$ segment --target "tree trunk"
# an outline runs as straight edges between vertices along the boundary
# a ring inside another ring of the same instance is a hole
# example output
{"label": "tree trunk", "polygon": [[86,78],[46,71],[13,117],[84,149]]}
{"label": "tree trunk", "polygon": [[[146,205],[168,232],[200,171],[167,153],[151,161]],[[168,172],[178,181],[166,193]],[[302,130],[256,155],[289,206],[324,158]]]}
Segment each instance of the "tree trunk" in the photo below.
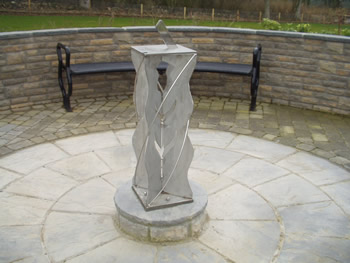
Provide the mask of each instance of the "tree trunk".
{"label": "tree trunk", "polygon": [[264,18],[266,18],[270,19],[270,0],[264,0],[265,6],[264,14]]}
{"label": "tree trunk", "polygon": [[301,9],[303,0],[296,0],[295,16],[296,19],[299,20],[300,20],[301,16]]}

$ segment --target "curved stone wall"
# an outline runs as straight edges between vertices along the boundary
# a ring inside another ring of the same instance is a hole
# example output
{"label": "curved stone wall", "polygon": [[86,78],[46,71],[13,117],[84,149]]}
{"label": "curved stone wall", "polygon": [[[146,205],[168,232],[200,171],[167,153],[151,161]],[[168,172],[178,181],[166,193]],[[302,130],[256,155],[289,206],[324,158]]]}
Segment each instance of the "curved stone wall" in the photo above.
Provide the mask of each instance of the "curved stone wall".
{"label": "curved stone wall", "polygon": [[[350,115],[350,38],[346,37],[312,34],[224,28],[196,27],[169,27],[174,40],[178,43],[198,51],[198,61],[207,61],[242,63],[251,63],[253,48],[260,42],[263,48],[260,85],[258,102],[277,103],[296,107]],[[0,110],[22,110],[37,104],[61,100],[57,79],[57,66],[56,43],[60,42],[69,46],[72,53],[72,63],[122,61],[130,61],[130,45],[161,44],[161,40],[153,27],[127,27],[125,28],[92,28],[45,30],[21,32],[0,33]],[[74,107],[74,99],[84,97],[115,96],[133,93],[134,73],[112,73],[73,77],[74,88],[72,100]],[[191,82],[191,88],[193,95],[224,96],[240,99],[249,99],[249,78],[222,74],[206,73],[194,73]]]}

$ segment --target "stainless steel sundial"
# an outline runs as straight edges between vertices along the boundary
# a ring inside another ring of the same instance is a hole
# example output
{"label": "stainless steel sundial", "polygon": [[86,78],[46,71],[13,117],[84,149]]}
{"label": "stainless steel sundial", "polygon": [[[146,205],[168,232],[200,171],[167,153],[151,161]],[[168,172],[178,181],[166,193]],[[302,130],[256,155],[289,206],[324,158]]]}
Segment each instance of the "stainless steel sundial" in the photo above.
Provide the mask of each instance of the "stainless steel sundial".
{"label": "stainless steel sundial", "polygon": [[[134,101],[138,118],[138,123],[132,141],[137,160],[137,164],[132,183],[132,188],[146,210],[150,210],[192,202],[192,192],[187,175],[193,156],[194,150],[188,136],[189,120],[193,110],[193,100],[190,92],[189,81],[195,67],[197,58],[196,51],[174,43],[169,34],[163,22],[159,21],[156,27],[165,43],[164,45],[133,46],[131,50],[132,61],[136,70],[136,75],[134,95]],[[166,85],[162,86],[159,82],[159,74],[157,68],[161,62],[167,64],[166,75]]]}

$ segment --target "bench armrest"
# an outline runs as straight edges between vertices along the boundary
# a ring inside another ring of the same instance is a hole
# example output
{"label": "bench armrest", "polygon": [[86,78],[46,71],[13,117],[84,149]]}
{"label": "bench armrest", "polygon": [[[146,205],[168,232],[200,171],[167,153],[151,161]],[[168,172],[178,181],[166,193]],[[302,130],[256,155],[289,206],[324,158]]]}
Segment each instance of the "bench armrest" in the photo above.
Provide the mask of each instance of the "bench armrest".
{"label": "bench armrest", "polygon": [[[259,81],[260,73],[260,65],[262,49],[261,44],[258,44],[257,47],[254,48],[253,55],[252,72],[252,78],[253,82],[257,82]],[[257,84],[258,86],[258,83]]]}
{"label": "bench armrest", "polygon": [[[72,82],[70,64],[70,49],[66,46],[60,43],[57,43],[56,50],[58,58],[58,80],[64,101],[64,105],[67,111],[72,111],[69,98],[72,94]],[[67,72],[66,73],[67,81],[68,85],[68,89],[67,91],[64,87],[63,75],[63,71]],[[64,50],[66,57],[65,65],[64,63],[62,57],[62,49]]]}
{"label": "bench armrest", "polygon": [[256,107],[256,100],[258,91],[260,74],[260,65],[262,49],[261,44],[258,44],[257,47],[254,48],[253,55],[252,71],[251,80],[251,98],[250,111],[255,111]]}
{"label": "bench armrest", "polygon": [[253,53],[253,68],[259,68],[260,66],[261,57],[262,49],[261,44],[258,44],[257,47],[254,48]]}
{"label": "bench armrest", "polygon": [[[65,69],[70,67],[70,51],[69,47],[66,46],[60,43],[57,43],[57,45],[56,49],[58,58],[59,66],[60,67]],[[63,49],[66,55],[66,62],[65,64],[63,63],[62,54],[62,49]]]}

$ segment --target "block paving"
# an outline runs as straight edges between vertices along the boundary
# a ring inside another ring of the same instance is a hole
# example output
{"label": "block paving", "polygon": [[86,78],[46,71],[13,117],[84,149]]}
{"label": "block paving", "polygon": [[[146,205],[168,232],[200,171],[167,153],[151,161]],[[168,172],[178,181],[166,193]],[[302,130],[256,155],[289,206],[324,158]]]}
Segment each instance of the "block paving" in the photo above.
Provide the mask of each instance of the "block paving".
{"label": "block paving", "polygon": [[[279,105],[264,103],[260,103],[255,112],[248,112],[249,101],[217,97],[194,96],[194,110],[191,120],[191,128],[210,129],[233,132],[239,134],[260,138],[296,148],[329,160],[334,163],[350,170],[350,117],[341,115],[331,114]],[[0,111],[0,156],[4,156],[27,147],[64,138],[91,133],[111,130],[113,131],[128,128],[135,128],[137,123],[132,96],[114,96],[86,99],[80,99],[73,101],[74,112],[67,113],[62,107],[61,102],[33,106],[24,110],[20,108],[15,111]]]}

